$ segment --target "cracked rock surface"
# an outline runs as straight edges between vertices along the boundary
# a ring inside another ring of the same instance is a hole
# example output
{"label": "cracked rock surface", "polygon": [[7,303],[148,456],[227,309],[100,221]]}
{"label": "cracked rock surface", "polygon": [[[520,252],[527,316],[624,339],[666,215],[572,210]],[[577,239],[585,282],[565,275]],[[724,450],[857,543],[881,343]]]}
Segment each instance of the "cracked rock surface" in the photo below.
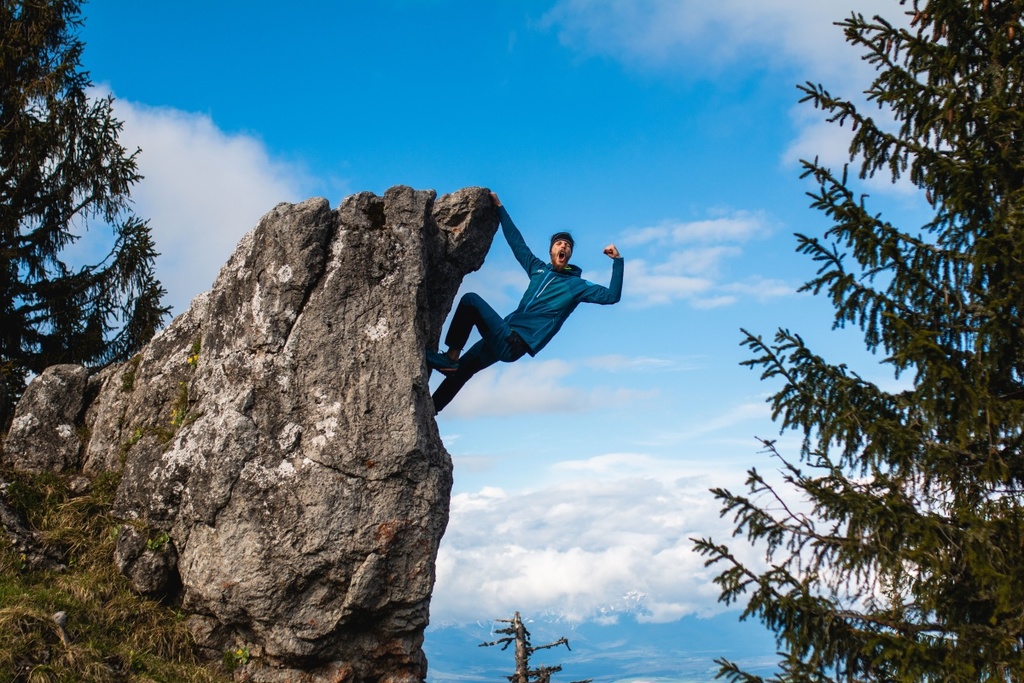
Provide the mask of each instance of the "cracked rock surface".
{"label": "cracked rock surface", "polygon": [[[182,605],[203,625],[196,634],[211,651],[245,644],[256,655],[245,670],[248,680],[416,681],[425,678],[426,663],[421,646],[434,579],[437,549],[447,522],[453,465],[437,434],[422,351],[435,345],[463,275],[480,267],[497,228],[497,213],[485,188],[469,188],[444,196],[399,186],[380,197],[367,192],[349,196],[334,210],[322,198],[275,206],[240,243],[213,285],[130,362],[97,373],[77,393],[85,441],[74,459],[63,440],[53,462],[57,469],[124,470],[114,511],[134,524],[165,532],[176,550]],[[45,434],[67,432],[41,429],[28,406],[17,415],[33,433],[13,438],[35,439],[28,463],[45,462]]]}

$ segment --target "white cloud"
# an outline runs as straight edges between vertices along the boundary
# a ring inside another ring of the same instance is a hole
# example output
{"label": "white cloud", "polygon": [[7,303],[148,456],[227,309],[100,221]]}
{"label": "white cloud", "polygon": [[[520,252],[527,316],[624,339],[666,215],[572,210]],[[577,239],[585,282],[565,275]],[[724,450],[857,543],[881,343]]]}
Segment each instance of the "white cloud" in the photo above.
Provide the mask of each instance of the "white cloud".
{"label": "white cloud", "polygon": [[608,54],[632,66],[666,68],[702,75],[735,65],[763,64],[768,67],[798,69],[807,80],[849,78],[852,72],[862,73],[866,71],[857,51],[845,45],[840,28],[832,24],[849,16],[851,9],[870,17],[879,13],[898,24],[905,10],[892,0],[851,0],[841,3],[818,0],[718,0],[711,2],[696,0],[560,0],[544,17],[542,24],[555,30],[563,44],[586,54]]}
{"label": "white cloud", "polygon": [[698,300],[712,290],[714,283],[711,279],[688,276],[678,273],[667,273],[656,264],[652,266],[645,259],[630,259],[626,264],[629,287],[626,294],[628,300],[636,302],[640,305],[653,305],[668,304],[678,300]]}
{"label": "white cloud", "polygon": [[744,256],[744,247],[749,241],[768,237],[773,229],[772,221],[764,212],[715,209],[711,218],[692,221],[663,221],[658,225],[626,229],[621,241],[623,245],[640,249],[646,256],[627,258],[625,299],[634,305],[645,306],[667,305],[677,301],[685,301],[697,308],[707,309],[730,305],[744,298],[754,298],[760,301],[794,293],[795,286],[750,274],[740,281],[729,281],[726,265]]}
{"label": "white cloud", "polygon": [[583,364],[590,368],[610,372],[648,372],[652,371],[661,373],[666,372],[690,370],[696,366],[691,362],[683,362],[677,359],[645,357],[631,357],[615,354],[593,357],[583,360]]}
{"label": "white cloud", "polygon": [[741,295],[746,298],[750,298],[761,301],[779,297],[792,296],[797,293],[796,288],[791,284],[779,280],[764,278],[760,276],[754,276],[742,282],[735,282],[724,285],[722,290]]}
{"label": "white cloud", "polygon": [[[722,610],[712,578],[717,570],[704,568],[702,558],[694,552],[691,537],[712,535],[723,540],[731,533],[728,522],[718,518],[718,504],[707,490],[712,484],[739,487],[743,472],[708,477],[710,465],[662,459],[642,454],[620,453],[554,464],[545,476],[548,485],[532,491],[512,492],[491,488],[452,497],[451,520],[438,558],[438,579],[432,604],[432,617],[440,621],[466,621],[519,610],[531,614],[554,612],[575,620],[593,619],[607,622],[626,611],[642,620],[664,622],[690,614],[706,616]],[[757,556],[740,545],[735,550],[756,565]]]}
{"label": "white cloud", "polygon": [[511,364],[499,363],[477,374],[465,386],[445,410],[446,415],[465,417],[524,414],[580,413],[595,409],[619,406],[635,400],[653,397],[654,393],[598,387],[585,390],[571,385],[567,381],[579,365],[562,360],[535,360],[527,358]]}
{"label": "white cloud", "polygon": [[686,438],[691,439],[696,436],[721,431],[733,431],[737,425],[754,421],[760,424],[769,424],[771,417],[771,407],[764,401],[742,403],[735,406],[725,413],[715,418],[702,423],[694,430],[687,434]]}
{"label": "white cloud", "polygon": [[647,244],[668,245],[676,245],[696,243],[705,244],[727,242],[735,242],[742,243],[755,238],[767,236],[770,232],[769,220],[765,212],[740,210],[732,211],[716,209],[712,218],[694,221],[680,221],[666,220],[655,226],[627,229],[621,241],[624,246],[635,246]]}
{"label": "white cloud", "polygon": [[[679,474],[678,464],[645,454],[631,453],[611,453],[580,460],[570,460],[553,463],[550,469],[556,479],[561,475],[562,482],[570,482],[582,475],[588,475],[593,479],[615,480],[625,475],[648,478],[658,478],[672,473]],[[686,473],[692,475],[692,470]]]}
{"label": "white cloud", "polygon": [[721,257],[739,255],[731,249],[707,250],[700,253],[687,252],[670,255],[666,261],[650,264],[646,259],[634,259],[626,263],[629,285],[626,298],[634,305],[645,306],[667,305],[677,301],[687,301],[696,308],[707,309],[730,305],[742,299],[752,299],[760,301],[795,294],[796,287],[785,282],[752,275],[741,281],[720,281],[717,276]]}
{"label": "white cloud", "polygon": [[739,257],[742,253],[741,247],[733,245],[717,245],[668,253],[666,260],[652,267],[654,273],[660,275],[671,275],[683,272],[698,276],[713,277],[719,274],[721,264],[728,259]]}
{"label": "white cloud", "polygon": [[514,364],[497,364],[477,374],[458,394],[446,411],[461,417],[468,416],[553,412],[576,412],[583,399],[583,393],[579,390],[564,386],[559,382],[572,372],[570,364],[562,360],[539,361],[527,359]]}
{"label": "white cloud", "polygon": [[[637,439],[637,444],[646,448],[681,450],[699,444],[702,449],[723,449],[722,453],[710,464],[716,469],[708,470],[718,475],[718,470],[746,469],[742,465],[737,468],[735,458],[748,458],[750,454],[760,449],[758,438],[774,437],[785,452],[799,452],[802,437],[792,431],[779,435],[779,427],[771,420],[771,407],[766,401],[769,395],[747,397],[716,415],[688,421],[673,427],[649,430]],[[727,445],[729,453],[740,453],[727,462],[724,452]]]}
{"label": "white cloud", "polygon": [[820,111],[803,107],[795,110],[794,116],[799,119],[799,132],[797,137],[784,152],[782,162],[786,165],[796,166],[801,160],[812,161],[817,159],[821,165],[839,169],[850,161],[849,148],[853,134],[848,125],[844,127],[822,120]]}
{"label": "white cloud", "polygon": [[699,242],[703,243],[727,241],[744,242],[754,237],[763,236],[767,233],[766,219],[763,213],[755,213],[740,211],[724,217],[673,225],[671,234],[676,243]]}
{"label": "white cloud", "polygon": [[173,306],[173,314],[182,314],[194,296],[210,288],[221,266],[225,263],[241,237],[256,225],[258,219],[280,202],[304,200],[302,187],[310,185],[302,168],[274,159],[260,139],[243,133],[229,134],[219,129],[208,115],[167,108],[156,108],[116,98],[114,115],[125,124],[119,141],[129,150],[141,149],[138,160],[143,179],[131,190],[137,216],[149,220],[158,253],[157,276],[169,293],[164,302]]}
{"label": "white cloud", "polygon": [[671,232],[668,223],[664,221],[661,225],[642,228],[635,228],[628,230],[619,241],[624,247],[634,246],[646,244],[653,242],[658,243],[665,242]]}

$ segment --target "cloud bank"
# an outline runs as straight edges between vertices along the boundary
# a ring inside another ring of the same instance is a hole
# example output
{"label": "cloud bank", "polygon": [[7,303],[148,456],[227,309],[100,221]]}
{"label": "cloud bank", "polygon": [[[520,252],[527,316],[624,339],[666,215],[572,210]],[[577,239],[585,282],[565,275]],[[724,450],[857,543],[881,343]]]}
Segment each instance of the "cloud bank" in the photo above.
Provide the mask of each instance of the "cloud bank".
{"label": "cloud bank", "polygon": [[[710,535],[723,541],[732,531],[718,516],[718,508],[707,489],[712,485],[740,485],[717,472],[713,475],[699,464],[623,452],[553,464],[545,474],[546,486],[516,493],[493,487],[452,497],[450,526],[441,545],[431,618],[439,622],[463,622],[519,610],[529,614],[553,614],[576,621],[591,620],[611,624],[627,613],[640,621],[667,622],[689,615],[708,616],[725,610],[717,602],[718,590],[711,582],[716,570],[703,567],[703,559],[694,552],[691,537]],[[745,559],[758,564],[753,554]]]}

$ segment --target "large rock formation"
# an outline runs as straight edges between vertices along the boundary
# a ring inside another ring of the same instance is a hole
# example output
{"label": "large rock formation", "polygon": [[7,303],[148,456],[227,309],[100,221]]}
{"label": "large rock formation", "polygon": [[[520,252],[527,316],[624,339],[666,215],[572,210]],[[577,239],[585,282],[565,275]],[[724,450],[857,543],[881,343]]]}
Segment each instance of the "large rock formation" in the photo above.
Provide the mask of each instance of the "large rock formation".
{"label": "large rock formation", "polygon": [[10,464],[25,469],[123,470],[115,512],[128,521],[119,540],[117,563],[143,592],[181,600],[203,645],[219,651],[245,644],[255,656],[243,675],[258,681],[415,681],[427,674],[422,648],[437,549],[447,521],[453,467],[436,431],[422,351],[435,343],[463,275],[481,266],[498,224],[487,190],[472,188],[436,199],[434,193],[396,186],[380,197],[367,192],[348,197],[333,211],[323,198],[276,206],[241,242],[213,285],[130,362],[103,370],[84,383],[82,370],[61,365],[40,375],[21,403],[4,451]]}

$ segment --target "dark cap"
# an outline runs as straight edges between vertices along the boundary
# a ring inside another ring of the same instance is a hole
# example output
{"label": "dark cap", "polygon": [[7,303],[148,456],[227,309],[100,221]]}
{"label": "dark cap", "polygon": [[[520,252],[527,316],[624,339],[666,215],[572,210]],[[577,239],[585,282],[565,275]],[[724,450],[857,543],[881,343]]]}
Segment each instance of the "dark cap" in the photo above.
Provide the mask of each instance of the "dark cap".
{"label": "dark cap", "polygon": [[549,248],[554,245],[555,242],[559,240],[563,240],[569,243],[570,248],[574,250],[574,240],[571,234],[563,231],[564,232],[558,232],[552,235],[550,241]]}

